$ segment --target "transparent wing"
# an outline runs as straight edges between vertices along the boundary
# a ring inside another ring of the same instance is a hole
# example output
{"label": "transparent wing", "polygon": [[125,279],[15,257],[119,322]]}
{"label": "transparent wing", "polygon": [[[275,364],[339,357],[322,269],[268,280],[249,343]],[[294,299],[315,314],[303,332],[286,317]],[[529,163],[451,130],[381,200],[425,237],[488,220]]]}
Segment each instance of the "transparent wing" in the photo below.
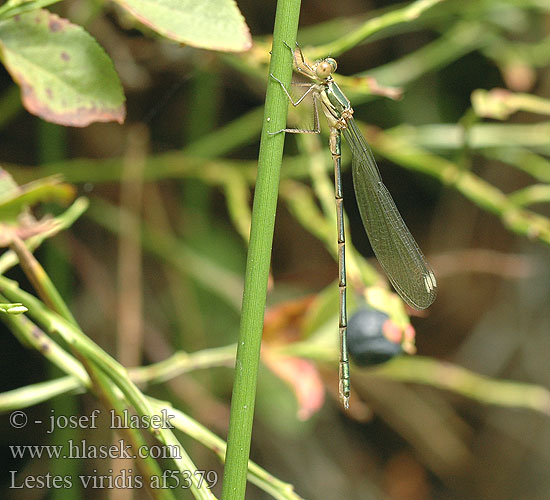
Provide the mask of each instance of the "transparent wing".
{"label": "transparent wing", "polygon": [[426,309],[436,298],[436,282],[434,274],[400,215],[390,194],[381,179],[373,154],[352,118],[343,132],[352,151],[352,169],[355,192],[361,217],[372,247],[377,258],[392,284],[401,297],[414,309]]}

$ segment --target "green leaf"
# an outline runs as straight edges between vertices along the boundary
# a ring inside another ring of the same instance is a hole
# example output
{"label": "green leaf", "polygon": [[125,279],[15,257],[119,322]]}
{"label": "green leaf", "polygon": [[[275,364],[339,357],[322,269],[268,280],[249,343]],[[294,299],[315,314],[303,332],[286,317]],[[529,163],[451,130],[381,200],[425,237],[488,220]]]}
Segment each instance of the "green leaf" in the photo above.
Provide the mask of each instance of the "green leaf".
{"label": "green leaf", "polygon": [[57,202],[66,204],[73,200],[75,195],[75,188],[68,184],[61,182],[61,176],[53,176],[36,180],[22,186],[18,186],[7,172],[0,167],[0,221],[4,221],[10,214],[14,218],[20,215],[23,210],[40,202]]}
{"label": "green leaf", "polygon": [[23,104],[28,111],[52,123],[81,127],[97,121],[116,121],[123,123],[125,115],[124,98],[120,82],[111,61],[104,51],[84,29],[45,10],[37,10],[0,22],[0,55],[8,71],[21,88]]}
{"label": "green leaf", "polygon": [[9,173],[0,167],[0,205],[2,202],[2,200],[13,196],[13,193],[17,193],[19,188],[17,184]]}
{"label": "green leaf", "polygon": [[251,47],[252,43],[249,29],[234,0],[114,0],[131,13],[142,23],[167,38],[196,47],[212,50],[240,52],[247,50]]}
{"label": "green leaf", "polygon": [[52,231],[58,223],[48,213],[40,220],[35,219],[30,210],[31,206],[43,201],[54,201],[66,204],[74,198],[75,190],[73,186],[61,182],[61,178],[57,175],[31,182],[22,186],[18,186],[6,171],[0,168],[0,248],[8,246],[15,237],[25,240],[35,235]]}

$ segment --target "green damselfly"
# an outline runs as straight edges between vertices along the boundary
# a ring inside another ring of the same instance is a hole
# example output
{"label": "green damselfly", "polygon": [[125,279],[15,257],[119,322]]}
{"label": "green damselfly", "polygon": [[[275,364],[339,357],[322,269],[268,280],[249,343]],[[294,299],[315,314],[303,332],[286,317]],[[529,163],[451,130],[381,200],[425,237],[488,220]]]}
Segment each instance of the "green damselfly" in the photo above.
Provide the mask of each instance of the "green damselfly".
{"label": "green damselfly", "polygon": [[297,85],[308,88],[305,93],[295,102],[282,82],[273,75],[269,75],[280,84],[292,104],[297,107],[309,94],[313,99],[314,122],[313,129],[285,129],[275,132],[306,133],[320,133],[318,110],[319,102],[330,126],[329,145],[334,164],[335,178],[335,196],[337,215],[339,286],[340,303],[339,308],[340,358],[339,369],[339,394],[345,408],[349,406],[350,386],[350,376],[347,343],[347,329],[345,241],[342,180],[341,175],[341,133],[345,137],[352,154],[352,173],[355,192],[361,217],[375,255],[395,289],[405,302],[415,309],[426,309],[436,298],[436,282],[434,274],[400,215],[389,192],[383,183],[373,154],[353,118],[353,110],[349,101],[332,77],[337,67],[336,61],[329,57],[309,65],[300,49],[292,50],[294,65],[297,72],[310,79],[313,83],[298,83]]}

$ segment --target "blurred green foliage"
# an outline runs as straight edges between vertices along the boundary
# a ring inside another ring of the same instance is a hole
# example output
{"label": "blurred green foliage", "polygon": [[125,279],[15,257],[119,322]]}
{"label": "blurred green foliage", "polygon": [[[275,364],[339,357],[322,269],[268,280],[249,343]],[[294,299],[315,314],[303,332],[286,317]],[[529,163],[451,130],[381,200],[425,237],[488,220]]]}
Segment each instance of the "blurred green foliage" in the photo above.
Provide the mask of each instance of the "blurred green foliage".
{"label": "blurred green foliage", "polygon": [[[439,297],[427,316],[409,319],[416,329],[419,357],[396,361],[381,370],[353,369],[352,414],[339,419],[336,401],[303,423],[297,419],[294,392],[269,370],[261,369],[252,459],[277,476],[291,483],[303,498],[418,498],[543,499],[548,489],[548,372],[550,211],[549,32],[550,7],[542,0],[481,0],[369,4],[353,2],[303,2],[299,41],[307,57],[339,56],[338,82],[351,100],[366,137],[379,159],[382,175],[404,217],[438,275]],[[68,257],[60,263],[77,284],[64,297],[85,333],[118,359],[129,341],[136,355],[131,365],[161,362],[179,349],[193,353],[231,346],[237,338],[245,258],[274,10],[274,5],[242,0],[238,2],[255,40],[252,49],[241,54],[214,53],[180,46],[159,38],[142,36],[144,29],[112,7],[90,3],[56,4],[59,13],[86,28],[111,56],[127,96],[127,124],[96,124],[81,130],[44,126],[22,109],[14,85],[5,72],[0,79],[1,164],[20,184],[59,173],[90,199],[90,207],[70,231],[61,234],[38,251],[38,259],[61,251]],[[336,387],[337,328],[335,229],[326,126],[322,137],[287,138],[273,253],[269,306],[298,305],[298,319],[280,311],[265,341],[269,350],[314,361],[329,396]],[[192,374],[165,377],[147,392],[172,403],[218,434],[225,434],[231,386],[231,351]],[[392,300],[371,256],[353,200],[351,178],[345,174],[346,208],[354,246],[350,248],[356,304],[362,303],[366,286],[380,290],[399,322],[410,322],[401,304]],[[6,391],[45,379],[37,359],[6,339]],[[191,446],[194,461],[204,469],[221,467],[209,452]],[[132,340],[132,327],[120,325],[120,317],[140,317],[142,335]],[[50,207],[64,229],[84,207],[76,207],[64,217],[57,207]],[[12,253],[0,256],[2,273],[16,263]],[[304,123],[308,110],[289,115],[290,122]],[[76,387],[57,381],[52,396]],[[314,307],[300,306],[303,296],[314,295]],[[138,287],[124,282],[137,274],[142,278]],[[271,498],[255,489],[250,498]],[[36,367],[22,374],[22,362]],[[96,404],[86,395],[81,406]],[[64,271],[45,267],[50,276]],[[415,17],[417,6],[429,7]],[[131,254],[136,245],[143,256]]]}

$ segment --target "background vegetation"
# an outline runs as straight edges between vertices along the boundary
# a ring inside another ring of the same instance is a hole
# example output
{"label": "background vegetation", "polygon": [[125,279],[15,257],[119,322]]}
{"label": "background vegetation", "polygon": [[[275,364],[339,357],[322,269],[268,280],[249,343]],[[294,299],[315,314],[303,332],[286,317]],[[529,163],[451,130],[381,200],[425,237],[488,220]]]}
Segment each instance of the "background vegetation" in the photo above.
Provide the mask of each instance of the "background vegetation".
{"label": "background vegetation", "polygon": [[[309,59],[331,55],[338,59],[341,84],[379,160],[382,175],[403,216],[439,278],[435,305],[421,315],[405,309],[379,274],[357,212],[349,168],[345,172],[345,201],[352,241],[353,310],[367,301],[385,310],[403,330],[416,329],[417,356],[401,358],[379,368],[352,367],[352,409],[344,413],[337,401],[337,307],[335,229],[330,160],[324,123],[322,137],[287,137],[283,162],[251,459],[277,478],[293,485],[299,497],[315,499],[544,498],[550,487],[550,395],[547,389],[550,318],[550,233],[549,8],[542,0],[485,0],[402,3],[353,1],[319,2],[302,1],[298,39]],[[121,391],[134,407],[146,413],[164,400],[183,412],[177,437],[198,469],[222,471],[218,443],[207,430],[226,438],[253,190],[276,3],[239,0],[238,5],[252,34],[253,46],[244,52],[211,51],[177,44],[149,30],[113,4],[73,0],[48,7],[89,32],[111,57],[126,97],[126,120],[68,128],[43,121],[23,110],[18,89],[6,69],[0,75],[0,163],[19,185],[60,173],[68,185],[47,181],[35,200],[51,199],[35,209],[35,216],[51,213],[68,229],[45,241],[34,254],[50,277],[32,285],[50,299],[54,315],[0,277],[0,302],[24,302],[34,323],[59,334],[63,353],[39,343],[29,350],[31,328],[17,316],[2,314],[2,412],[3,471],[18,470],[20,475],[107,473],[136,466],[103,460],[13,460],[6,445],[66,443],[70,439],[101,443],[117,442],[106,425],[92,431],[69,429],[46,435],[37,425],[15,432],[8,422],[9,411],[23,407],[31,420],[46,419],[52,414],[87,415],[101,403],[114,406]],[[71,498],[146,497],[142,490],[11,490],[5,476],[4,498]],[[256,470],[246,498],[299,498],[282,483]],[[0,272],[31,290],[28,279],[6,251],[0,258]],[[150,366],[131,372],[131,379],[156,400],[144,399],[134,385],[118,385],[104,373],[126,380],[108,353],[126,367]],[[90,368],[80,372],[64,354],[69,351]],[[289,114],[289,123],[303,123],[307,114]],[[78,389],[91,377],[94,395]],[[70,183],[81,196],[68,209],[62,205],[75,196]],[[105,353],[81,336],[75,322]],[[58,366],[75,368],[67,380]],[[184,490],[175,498],[192,498]]]}

